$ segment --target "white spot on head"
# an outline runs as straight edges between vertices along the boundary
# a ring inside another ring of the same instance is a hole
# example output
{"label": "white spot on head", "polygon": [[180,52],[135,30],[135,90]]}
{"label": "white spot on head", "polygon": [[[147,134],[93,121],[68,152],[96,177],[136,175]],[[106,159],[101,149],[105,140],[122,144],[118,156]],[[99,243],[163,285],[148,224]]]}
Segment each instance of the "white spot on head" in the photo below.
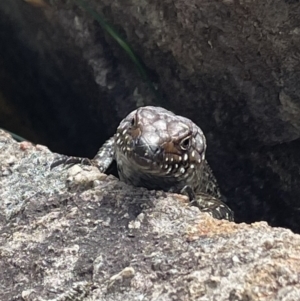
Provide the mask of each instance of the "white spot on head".
{"label": "white spot on head", "polygon": [[184,174],[185,172],[185,168],[181,167],[179,171],[180,171],[181,174]]}
{"label": "white spot on head", "polygon": [[176,170],[178,168],[178,164],[175,164],[174,167]]}
{"label": "white spot on head", "polygon": [[119,137],[116,142],[118,144],[120,144],[121,140]]}
{"label": "white spot on head", "polygon": [[183,160],[186,161],[188,160],[188,155],[185,153],[183,157]]}
{"label": "white spot on head", "polygon": [[167,157],[166,156],[165,161],[168,162],[169,158]]}
{"label": "white spot on head", "polygon": [[173,162],[174,160],[173,156],[172,158],[171,156],[170,161]]}
{"label": "white spot on head", "polygon": [[166,169],[170,166],[167,164],[165,164],[164,167]]}
{"label": "white spot on head", "polygon": [[120,135],[120,133],[118,131],[116,134],[117,139]]}
{"label": "white spot on head", "polygon": [[178,158],[178,161],[181,161],[182,159],[182,157],[180,155]]}
{"label": "white spot on head", "polygon": [[122,133],[122,135],[125,135],[127,133],[127,129],[124,129]]}
{"label": "white spot on head", "polygon": [[191,154],[192,157],[195,157],[195,151],[193,150]]}
{"label": "white spot on head", "polygon": [[172,166],[170,166],[167,171],[166,174],[167,172],[167,174],[171,172],[172,168]]}
{"label": "white spot on head", "polygon": [[199,163],[201,163],[201,159],[200,158],[196,161]]}
{"label": "white spot on head", "polygon": [[195,167],[194,163],[193,165],[192,163],[190,166],[191,169],[194,169]]}

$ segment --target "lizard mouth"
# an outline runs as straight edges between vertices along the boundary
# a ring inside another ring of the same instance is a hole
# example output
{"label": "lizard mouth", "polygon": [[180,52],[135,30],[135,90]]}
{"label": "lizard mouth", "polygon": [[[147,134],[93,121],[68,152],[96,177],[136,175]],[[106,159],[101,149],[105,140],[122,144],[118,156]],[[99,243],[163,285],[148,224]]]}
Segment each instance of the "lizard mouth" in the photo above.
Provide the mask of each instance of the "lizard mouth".
{"label": "lizard mouth", "polygon": [[147,170],[152,170],[154,171],[158,166],[160,164],[150,158],[145,156],[141,156],[138,154],[134,152],[133,152],[130,157],[134,162],[136,164],[140,167]]}
{"label": "lizard mouth", "polygon": [[190,163],[188,153],[180,155],[171,153],[166,153],[162,147],[152,146],[142,141],[137,141],[133,139],[127,141],[123,140],[122,146],[126,143],[126,147],[117,145],[117,152],[134,168],[136,165],[140,170],[144,170],[145,173],[154,174],[161,176],[174,177],[183,177],[188,175],[188,171],[195,168],[195,164]]}
{"label": "lizard mouth", "polygon": [[154,151],[147,145],[140,145],[134,142],[134,141],[130,144],[132,145],[131,147],[121,148],[121,149],[123,156],[127,157],[127,159],[131,161],[132,164],[136,165],[145,170],[147,170],[152,171],[154,174],[157,170],[161,169],[159,168],[163,159],[163,155],[161,151],[159,150]]}
{"label": "lizard mouth", "polygon": [[149,170],[156,170],[163,159],[162,149],[158,147],[153,147],[143,139],[139,137],[140,138],[134,138],[126,132],[120,132],[117,134],[116,145],[116,153],[120,155],[131,164],[139,166],[141,168]]}

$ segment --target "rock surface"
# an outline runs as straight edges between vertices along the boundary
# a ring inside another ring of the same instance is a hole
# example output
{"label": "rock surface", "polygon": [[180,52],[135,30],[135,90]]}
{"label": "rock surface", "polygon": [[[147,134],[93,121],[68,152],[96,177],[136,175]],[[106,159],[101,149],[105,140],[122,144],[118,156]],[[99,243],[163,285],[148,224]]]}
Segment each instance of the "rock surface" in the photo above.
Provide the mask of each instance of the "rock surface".
{"label": "rock surface", "polygon": [[[253,221],[266,220],[273,225],[285,226],[300,232],[298,213],[300,189],[299,183],[300,157],[300,86],[299,81],[300,63],[300,3],[296,1],[279,0],[263,1],[259,0],[243,1],[155,0],[149,1],[115,0],[88,0],[90,7],[101,14],[125,37],[144,63],[165,102],[156,100],[138,74],[129,58],[91,16],[70,0],[12,0],[0,2],[0,73],[0,91],[10,103],[0,107],[16,108],[15,113],[4,118],[9,125],[14,117],[20,129],[31,133],[28,138],[65,153],[92,157],[104,141],[114,132],[119,121],[136,106],[150,103],[156,103],[192,119],[203,129],[208,141],[208,159],[224,194],[238,221]],[[20,134],[16,128],[7,128]]]}
{"label": "rock surface", "polygon": [[178,300],[300,300],[300,278],[300,236],[282,228],[271,228],[264,221],[248,225],[215,220],[195,207],[188,206],[186,197],[127,186],[113,177],[102,174],[95,168],[76,165],[69,169],[60,167],[50,170],[49,166],[56,156],[43,146],[26,143],[15,143],[8,134],[0,131],[0,290],[0,301],[23,300],[29,301],[104,300],[120,301],[157,300],[165,301]]}

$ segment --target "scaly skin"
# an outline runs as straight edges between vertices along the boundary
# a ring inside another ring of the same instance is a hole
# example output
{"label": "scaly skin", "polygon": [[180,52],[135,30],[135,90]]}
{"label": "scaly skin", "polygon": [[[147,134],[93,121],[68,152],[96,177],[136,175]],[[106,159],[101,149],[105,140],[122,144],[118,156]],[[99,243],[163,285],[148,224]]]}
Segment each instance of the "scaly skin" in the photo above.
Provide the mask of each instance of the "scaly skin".
{"label": "scaly skin", "polygon": [[[159,107],[146,106],[138,108],[122,120],[115,135],[106,142],[101,148],[93,160],[88,162],[98,167],[104,173],[112,162],[116,160],[120,179],[130,185],[171,192],[188,194],[191,202],[203,211],[207,212],[215,218],[233,220],[233,213],[228,206],[221,201],[221,195],[215,178],[205,158],[206,144],[205,136],[200,128],[190,120]],[[70,163],[87,162],[86,159],[71,157],[54,162],[53,167],[63,163]]]}

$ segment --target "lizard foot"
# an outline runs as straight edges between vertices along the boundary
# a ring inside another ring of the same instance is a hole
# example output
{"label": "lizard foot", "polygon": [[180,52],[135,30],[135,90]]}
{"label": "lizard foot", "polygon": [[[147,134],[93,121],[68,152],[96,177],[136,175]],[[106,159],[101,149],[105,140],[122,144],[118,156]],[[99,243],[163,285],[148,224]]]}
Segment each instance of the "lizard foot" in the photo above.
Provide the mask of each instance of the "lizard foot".
{"label": "lizard foot", "polygon": [[203,193],[199,193],[195,194],[195,193],[190,186],[186,185],[181,191],[182,194],[187,194],[189,197],[191,204],[197,206],[202,212],[206,212],[208,213],[213,217],[217,219],[225,219],[230,221],[234,221],[234,214],[233,212],[226,204],[210,195]]}
{"label": "lizard foot", "polygon": [[60,165],[65,165],[63,166],[69,165],[73,166],[75,164],[89,165],[93,165],[91,161],[87,158],[75,157],[64,156],[59,159],[55,160],[51,163],[50,168],[51,170],[56,167]]}

